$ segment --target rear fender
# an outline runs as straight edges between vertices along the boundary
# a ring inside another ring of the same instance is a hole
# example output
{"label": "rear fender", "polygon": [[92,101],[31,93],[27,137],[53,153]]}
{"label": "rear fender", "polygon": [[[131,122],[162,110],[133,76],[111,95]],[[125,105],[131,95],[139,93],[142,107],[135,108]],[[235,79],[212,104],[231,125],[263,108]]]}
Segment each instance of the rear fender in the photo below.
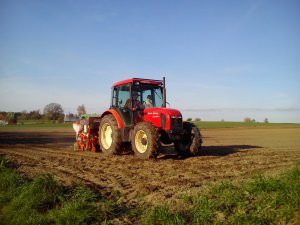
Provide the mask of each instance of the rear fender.
{"label": "rear fender", "polygon": [[100,119],[101,117],[102,119],[105,115],[112,114],[116,120],[118,125],[118,128],[124,128],[124,124],[121,118],[117,112],[117,111],[113,109],[110,109],[106,111],[101,115]]}

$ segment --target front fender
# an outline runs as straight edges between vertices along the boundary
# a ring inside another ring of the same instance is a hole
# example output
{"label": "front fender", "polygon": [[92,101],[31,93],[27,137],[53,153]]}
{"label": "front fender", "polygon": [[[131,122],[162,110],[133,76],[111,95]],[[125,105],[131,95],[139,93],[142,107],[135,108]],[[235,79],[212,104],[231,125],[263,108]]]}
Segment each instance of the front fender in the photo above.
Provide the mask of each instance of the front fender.
{"label": "front fender", "polygon": [[102,114],[100,118],[103,118],[105,115],[112,114],[116,120],[118,125],[118,128],[124,128],[124,124],[121,118],[115,109],[110,109],[108,110],[107,110],[103,113]]}

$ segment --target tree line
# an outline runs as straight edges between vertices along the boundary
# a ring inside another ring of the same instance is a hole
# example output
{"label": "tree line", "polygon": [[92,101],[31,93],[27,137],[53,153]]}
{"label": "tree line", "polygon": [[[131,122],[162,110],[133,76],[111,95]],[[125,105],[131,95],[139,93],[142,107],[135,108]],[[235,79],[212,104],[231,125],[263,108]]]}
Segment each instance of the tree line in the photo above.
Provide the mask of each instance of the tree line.
{"label": "tree line", "polygon": [[61,105],[57,103],[50,103],[45,106],[42,114],[39,109],[37,110],[28,111],[24,110],[20,112],[10,112],[0,111],[0,121],[5,121],[9,124],[15,124],[20,120],[46,120],[51,121],[64,122],[64,118],[66,117],[71,118],[79,118],[81,115],[86,114],[85,106],[83,104],[78,106],[77,109],[77,114],[69,113],[64,115],[64,111]]}

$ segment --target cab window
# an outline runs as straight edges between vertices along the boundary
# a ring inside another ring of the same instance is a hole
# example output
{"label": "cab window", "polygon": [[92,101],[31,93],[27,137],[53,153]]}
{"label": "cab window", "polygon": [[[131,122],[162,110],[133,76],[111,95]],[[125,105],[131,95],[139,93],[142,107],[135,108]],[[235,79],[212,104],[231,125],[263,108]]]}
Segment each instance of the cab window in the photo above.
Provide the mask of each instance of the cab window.
{"label": "cab window", "polygon": [[113,107],[123,108],[128,98],[129,100],[130,96],[130,87],[127,83],[127,85],[123,85],[116,87],[113,89],[112,106]]}

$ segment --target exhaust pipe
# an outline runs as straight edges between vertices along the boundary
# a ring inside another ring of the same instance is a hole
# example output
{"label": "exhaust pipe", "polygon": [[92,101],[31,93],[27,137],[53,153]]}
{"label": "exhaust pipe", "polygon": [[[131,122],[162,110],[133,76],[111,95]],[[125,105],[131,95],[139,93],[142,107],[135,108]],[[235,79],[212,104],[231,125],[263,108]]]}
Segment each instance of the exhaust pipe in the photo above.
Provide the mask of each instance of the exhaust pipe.
{"label": "exhaust pipe", "polygon": [[163,77],[163,108],[166,108],[166,86],[165,77]]}

